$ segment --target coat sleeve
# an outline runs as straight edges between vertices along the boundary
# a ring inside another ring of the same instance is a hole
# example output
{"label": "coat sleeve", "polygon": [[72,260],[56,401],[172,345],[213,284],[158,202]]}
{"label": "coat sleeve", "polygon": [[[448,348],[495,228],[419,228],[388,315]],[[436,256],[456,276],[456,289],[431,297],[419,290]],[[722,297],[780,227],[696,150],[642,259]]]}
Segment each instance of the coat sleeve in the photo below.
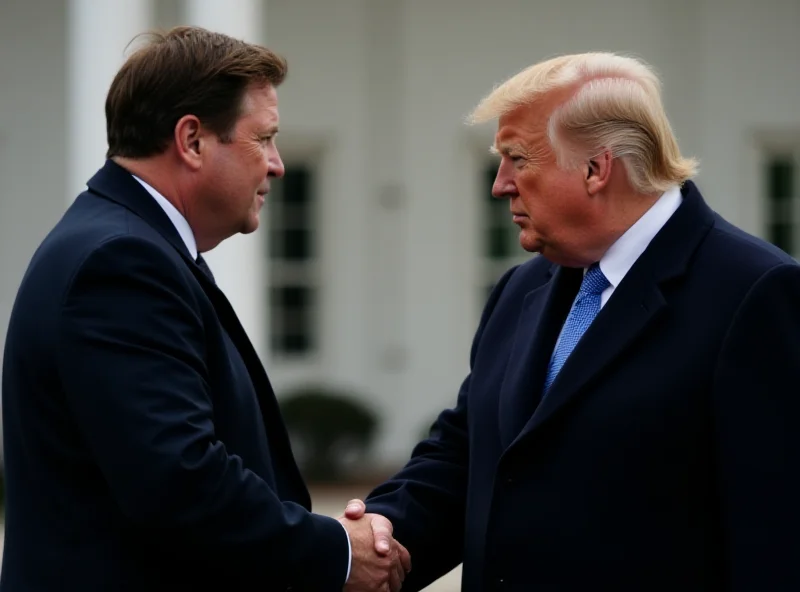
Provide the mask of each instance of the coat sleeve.
{"label": "coat sleeve", "polygon": [[[394,537],[410,551],[413,569],[403,584],[403,592],[420,590],[447,573],[461,563],[463,554],[469,454],[468,411],[470,376],[466,377],[460,388],[455,407],[442,412],[432,427],[428,438],[417,444],[408,463],[392,478],[372,491],[366,499],[367,512],[384,515],[393,523]],[[516,268],[511,268],[497,283],[488,300],[473,341],[470,362],[472,367],[483,331],[507,282]]]}
{"label": "coat sleeve", "polygon": [[135,528],[152,533],[153,544],[226,563],[237,572],[252,573],[302,589],[341,590],[349,563],[347,534],[337,520],[311,513],[297,504],[281,501],[266,482],[243,465],[242,459],[230,453],[215,432],[214,413],[205,362],[208,344],[193,290],[186,275],[153,244],[130,237],[114,238],[92,252],[77,270],[63,300],[58,333],[59,374],[78,429],[120,509]]}
{"label": "coat sleeve", "polygon": [[772,268],[752,287],[737,313],[724,342],[716,370],[713,392],[713,415],[724,548],[725,565],[729,584],[725,589],[734,592],[757,590],[785,591],[800,590],[800,570],[797,559],[800,553],[800,480],[797,476],[800,462],[800,266],[788,264]]}

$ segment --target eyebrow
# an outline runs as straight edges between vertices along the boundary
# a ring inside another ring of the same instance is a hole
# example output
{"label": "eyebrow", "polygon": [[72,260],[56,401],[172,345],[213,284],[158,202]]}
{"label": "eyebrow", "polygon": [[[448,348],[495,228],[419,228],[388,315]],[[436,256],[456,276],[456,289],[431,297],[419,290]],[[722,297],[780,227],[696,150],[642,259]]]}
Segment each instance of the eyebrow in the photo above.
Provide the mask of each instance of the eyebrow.
{"label": "eyebrow", "polygon": [[500,143],[499,148],[496,143],[491,145],[489,149],[489,153],[496,155],[506,155],[512,152],[524,152],[523,147],[516,143]]}

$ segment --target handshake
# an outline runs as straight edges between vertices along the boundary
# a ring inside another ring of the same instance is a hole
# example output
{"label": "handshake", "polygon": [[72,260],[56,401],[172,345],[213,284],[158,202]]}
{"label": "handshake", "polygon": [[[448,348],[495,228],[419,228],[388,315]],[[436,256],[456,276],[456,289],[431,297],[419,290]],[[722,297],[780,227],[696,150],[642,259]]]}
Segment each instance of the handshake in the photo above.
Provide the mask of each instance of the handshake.
{"label": "handshake", "polygon": [[392,538],[393,528],[391,522],[383,516],[365,513],[366,507],[361,500],[356,499],[349,502],[343,515],[338,518],[347,531],[350,539],[352,557],[349,577],[344,587],[344,592],[398,592],[411,566],[410,556],[405,547]]}

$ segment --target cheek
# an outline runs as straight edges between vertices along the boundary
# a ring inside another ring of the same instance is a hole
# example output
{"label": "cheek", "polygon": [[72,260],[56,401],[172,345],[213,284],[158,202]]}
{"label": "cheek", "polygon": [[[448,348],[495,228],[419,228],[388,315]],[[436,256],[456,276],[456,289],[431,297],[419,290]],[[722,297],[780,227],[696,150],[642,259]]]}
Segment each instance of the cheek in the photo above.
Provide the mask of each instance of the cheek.
{"label": "cheek", "polygon": [[542,214],[547,214],[549,200],[548,189],[539,176],[530,174],[520,174],[517,178],[517,186],[520,198],[526,211],[532,218],[535,216],[540,218]]}

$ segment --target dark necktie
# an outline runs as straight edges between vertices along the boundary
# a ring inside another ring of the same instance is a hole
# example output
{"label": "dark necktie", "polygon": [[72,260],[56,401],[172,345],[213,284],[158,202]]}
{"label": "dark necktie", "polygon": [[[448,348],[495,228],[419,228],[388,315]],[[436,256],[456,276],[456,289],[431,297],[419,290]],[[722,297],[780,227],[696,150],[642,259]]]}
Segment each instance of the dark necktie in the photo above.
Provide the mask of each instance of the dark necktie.
{"label": "dark necktie", "polygon": [[214,275],[202,255],[198,254],[196,261],[197,264],[210,280],[215,283]]}

